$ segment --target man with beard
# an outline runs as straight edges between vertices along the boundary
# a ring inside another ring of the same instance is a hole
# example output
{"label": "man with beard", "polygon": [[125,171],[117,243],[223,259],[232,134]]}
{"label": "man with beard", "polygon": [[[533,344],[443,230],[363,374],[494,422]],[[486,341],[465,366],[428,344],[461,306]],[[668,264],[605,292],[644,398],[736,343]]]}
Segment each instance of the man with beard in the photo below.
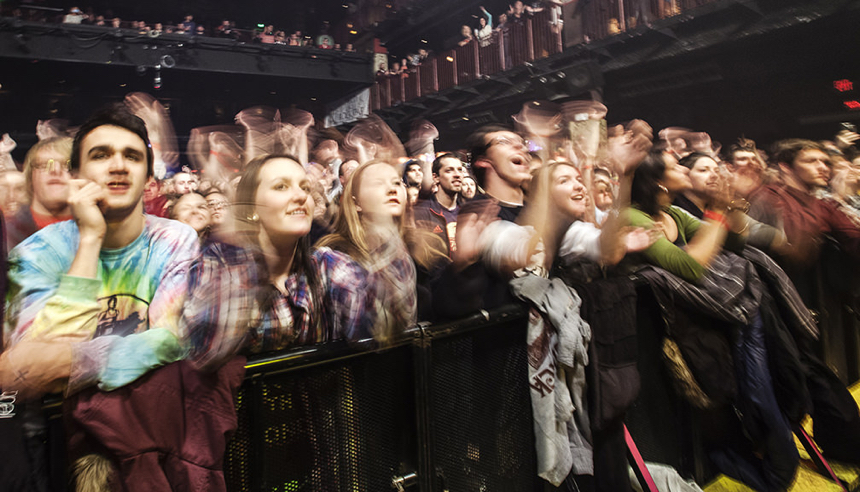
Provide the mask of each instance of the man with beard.
{"label": "man with beard", "polygon": [[414,210],[414,219],[419,226],[426,227],[445,241],[449,246],[449,256],[456,250],[455,233],[456,235],[457,216],[460,210],[459,195],[464,174],[464,168],[462,163],[454,154],[446,153],[435,159],[432,165],[432,176],[437,191],[428,199],[419,201]]}

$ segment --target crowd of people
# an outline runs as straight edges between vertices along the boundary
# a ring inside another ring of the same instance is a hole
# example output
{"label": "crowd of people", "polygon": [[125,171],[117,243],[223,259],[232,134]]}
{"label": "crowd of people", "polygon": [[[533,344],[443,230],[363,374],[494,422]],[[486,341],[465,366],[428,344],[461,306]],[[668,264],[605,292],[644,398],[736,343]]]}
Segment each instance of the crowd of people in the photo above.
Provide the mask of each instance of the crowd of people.
{"label": "crowd of people", "polygon": [[[673,127],[656,132],[640,120],[606,129],[603,104],[579,101],[538,113],[528,104],[510,125],[483,126],[471,135],[465,149],[435,149],[438,130],[427,121],[416,122],[405,144],[376,116],[360,121],[344,137],[317,131],[309,114],[253,108],[237,115],[235,127],[200,127],[191,133],[184,167],[157,101],[130,94],[126,102],[102,109],[76,129],[52,131],[40,121],[40,139],[19,165],[3,171],[0,192],[8,266],[4,350],[0,359],[0,389],[12,397],[23,444],[7,441],[5,449],[44,463],[39,398],[50,393],[64,393],[69,447],[79,485],[100,480],[134,481],[160,488],[207,482],[207,490],[223,490],[222,462],[233,403],[248,355],[338,340],[367,341],[384,348],[419,320],[444,321],[520,301],[529,306],[530,377],[540,475],[557,486],[566,479],[599,490],[628,490],[622,422],[625,408],[636,396],[635,354],[617,342],[590,348],[610,330],[636,330],[635,301],[630,309],[631,274],[651,284],[666,321],[664,347],[683,396],[711,422],[704,437],[716,468],[760,490],[786,490],[800,461],[790,433],[807,413],[813,416],[815,438],[827,457],[860,465],[860,414],[845,385],[822,359],[817,339],[828,331],[824,302],[854,291],[820,276],[822,257],[835,255],[852,268],[860,258],[860,164],[853,131],[844,130],[828,143],[793,138],[776,142],[769,154],[744,137],[723,152],[706,134]],[[195,409],[157,416],[124,410],[156,401],[163,408]],[[147,445],[176,458],[169,463],[117,448]],[[25,486],[39,481],[40,466],[3,474]],[[614,384],[589,374],[617,371],[632,356],[633,372]],[[603,385],[602,400],[585,403],[595,384]],[[175,429],[195,434],[191,450]]]}
{"label": "crowd of people", "polygon": [[341,50],[354,51],[351,42],[337,42],[330,32],[329,22],[323,23],[316,36],[305,35],[300,29],[288,34],[283,30],[278,30],[271,24],[263,26],[239,28],[234,20],[224,19],[220,24],[208,26],[196,21],[193,14],[187,14],[178,22],[149,22],[142,20],[128,20],[120,18],[110,11],[106,14],[97,13],[91,8],[87,8],[86,12],[77,6],[73,6],[64,14],[57,16],[50,16],[50,9],[27,10],[19,7],[10,10],[9,16],[40,22],[59,22],[65,24],[88,25],[133,30],[142,35],[157,37],[163,34],[174,34],[194,36],[202,36],[231,39],[246,42]]}

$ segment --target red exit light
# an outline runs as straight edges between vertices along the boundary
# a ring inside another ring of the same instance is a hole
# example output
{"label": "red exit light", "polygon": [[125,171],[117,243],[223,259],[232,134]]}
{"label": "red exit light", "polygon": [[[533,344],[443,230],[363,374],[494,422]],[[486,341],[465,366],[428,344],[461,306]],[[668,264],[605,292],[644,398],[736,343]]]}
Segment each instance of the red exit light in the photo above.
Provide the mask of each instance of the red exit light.
{"label": "red exit light", "polygon": [[853,82],[847,79],[843,79],[841,80],[836,80],[833,82],[833,86],[837,91],[842,92],[853,91]]}

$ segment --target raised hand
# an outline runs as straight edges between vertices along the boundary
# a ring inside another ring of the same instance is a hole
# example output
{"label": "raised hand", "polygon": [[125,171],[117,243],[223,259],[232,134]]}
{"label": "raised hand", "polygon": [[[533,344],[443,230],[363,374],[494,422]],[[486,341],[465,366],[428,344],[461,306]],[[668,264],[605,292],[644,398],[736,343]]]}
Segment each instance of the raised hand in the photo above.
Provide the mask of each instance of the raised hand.
{"label": "raised hand", "polygon": [[645,157],[650,149],[652,144],[653,133],[650,125],[641,120],[632,120],[626,128],[619,125],[613,128],[608,139],[608,159],[615,167],[614,171],[620,175],[632,174]]}

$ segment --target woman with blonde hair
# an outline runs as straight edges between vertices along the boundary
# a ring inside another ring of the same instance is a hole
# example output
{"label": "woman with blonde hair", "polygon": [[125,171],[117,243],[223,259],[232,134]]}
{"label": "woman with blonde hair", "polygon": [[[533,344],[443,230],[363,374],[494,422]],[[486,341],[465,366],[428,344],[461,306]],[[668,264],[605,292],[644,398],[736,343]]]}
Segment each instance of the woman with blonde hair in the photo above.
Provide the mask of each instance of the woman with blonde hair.
{"label": "woman with blonde hair", "polygon": [[[419,276],[423,278],[446,260],[444,243],[436,236],[417,229],[412,224],[405,186],[398,171],[393,165],[381,160],[371,160],[358,166],[345,186],[340,212],[335,221],[332,233],[320,239],[317,245],[345,253],[367,270],[386,280],[380,284],[369,287],[375,290],[384,289],[375,296],[388,302],[379,306],[389,323],[377,327],[377,335],[385,339],[393,336],[396,331],[409,326],[416,321],[416,288]],[[421,298],[428,292],[422,288]]]}
{"label": "woman with blonde hair", "polygon": [[[309,236],[315,208],[311,179],[297,159],[287,155],[270,155],[256,158],[248,164],[238,185],[234,210],[237,224],[231,242],[213,241],[205,247],[200,258],[189,271],[189,297],[183,313],[183,323],[189,343],[190,357],[200,368],[215,369],[238,353],[256,353],[324,342],[337,339],[361,340],[373,337],[380,345],[390,342],[389,320],[414,322],[414,287],[397,291],[399,310],[389,307],[391,271],[403,269],[402,262],[394,265],[376,262],[377,269],[366,268],[352,257],[327,247],[311,249]],[[414,270],[405,269],[406,281],[414,282]]]}

